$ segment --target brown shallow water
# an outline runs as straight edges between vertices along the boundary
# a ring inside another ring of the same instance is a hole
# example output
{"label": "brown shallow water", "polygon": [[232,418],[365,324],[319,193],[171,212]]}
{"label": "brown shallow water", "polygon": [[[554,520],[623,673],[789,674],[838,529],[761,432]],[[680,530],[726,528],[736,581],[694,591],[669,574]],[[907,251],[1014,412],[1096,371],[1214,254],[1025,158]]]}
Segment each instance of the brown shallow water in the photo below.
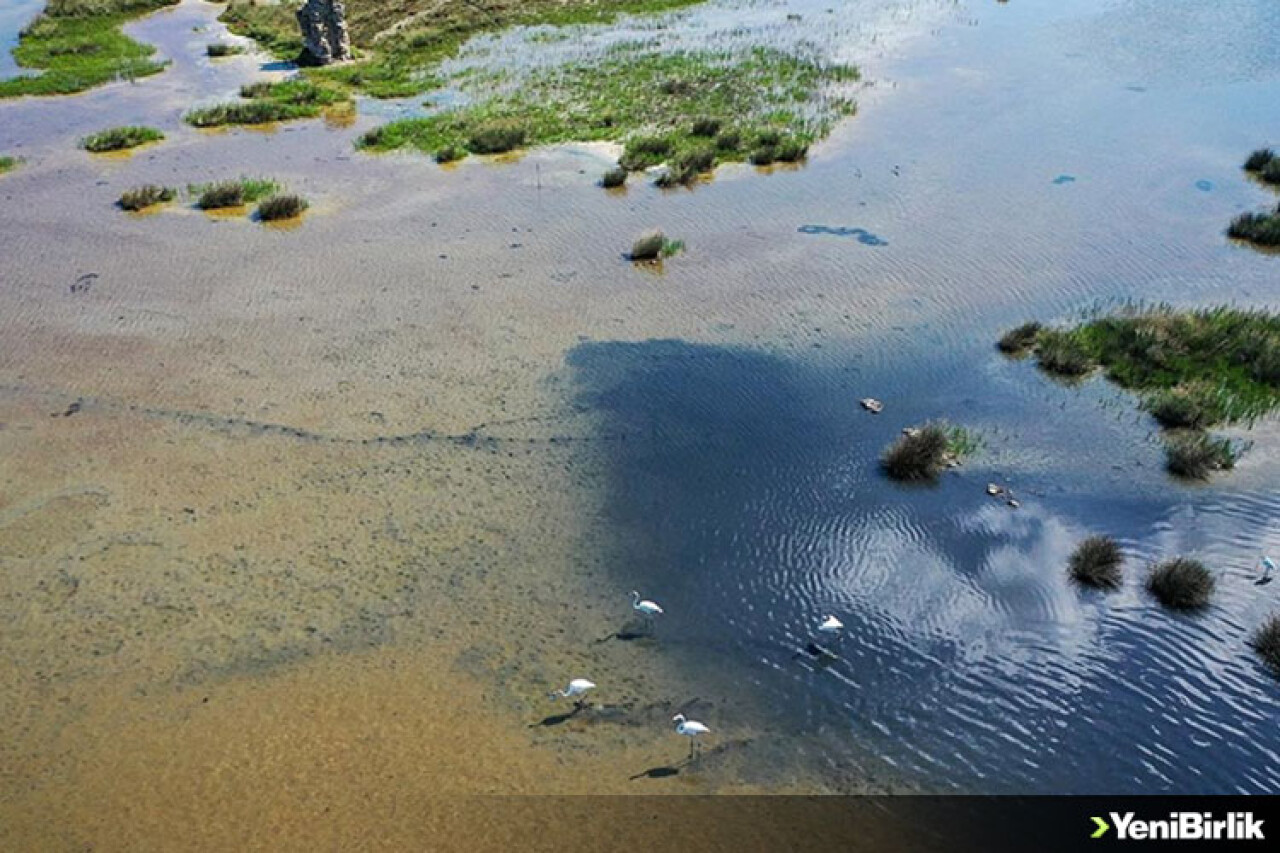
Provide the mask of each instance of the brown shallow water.
{"label": "brown shallow water", "polygon": [[[596,149],[561,149],[441,170],[424,157],[357,155],[350,143],[374,118],[209,134],[183,129],[178,118],[191,101],[231,92],[261,70],[252,56],[212,65],[200,56],[213,6],[193,1],[136,24],[176,60],[165,75],[69,98],[0,103],[0,148],[28,161],[0,182],[0,610],[6,667],[0,670],[0,848],[175,849],[174,821],[201,827],[190,848],[336,845],[350,837],[421,838],[404,811],[437,793],[673,793],[913,789],[931,786],[909,772],[854,770],[826,757],[822,731],[803,754],[757,713],[729,667],[681,667],[664,641],[601,642],[628,622],[627,590],[645,583],[609,562],[620,543],[606,511],[612,440],[598,413],[580,403],[565,355],[584,343],[668,338],[855,363],[851,372],[881,370],[906,349],[987,352],[994,331],[1029,314],[1058,316],[1110,296],[1267,302],[1268,259],[1222,241],[1221,223],[1264,195],[1236,177],[1235,161],[1275,113],[1244,54],[1238,73],[1185,104],[1170,81],[1096,39],[1107,17],[1063,24],[1014,9],[903,3],[900,23],[923,58],[883,53],[858,116],[795,172],[729,168],[692,192],[663,193],[641,184],[607,195],[591,184],[608,159]],[[214,219],[180,204],[139,219],[111,208],[121,191],[144,182],[183,184],[245,174],[271,174],[313,202],[298,228],[273,231],[244,218]],[[1171,114],[1225,97],[1243,105],[1235,122],[1196,121],[1156,158],[1109,154],[1109,131],[1070,137],[1000,74],[1030,70],[1021,84],[1064,111],[1119,123],[1149,145],[1164,144]],[[92,158],[73,147],[78,136],[126,120],[157,124],[171,138],[123,159]],[[633,234],[655,223],[688,242],[688,251],[655,272],[621,260]],[[1075,468],[1031,441],[1054,425],[1022,425],[995,450],[1027,469]],[[685,707],[716,729],[707,756],[691,767],[668,719]],[[578,675],[597,681],[599,710],[567,719],[545,693]],[[1102,55],[1026,61],[1019,22],[1044,42]],[[1264,488],[1275,467],[1254,453],[1235,482]],[[894,250],[800,227],[870,228]],[[1151,457],[1151,436],[1117,427],[1107,441]],[[986,26],[1002,52],[975,51],[971,30]],[[1147,100],[1114,84],[1117,75],[1154,89]],[[1064,63],[1083,80],[1059,93]],[[1184,178],[1211,176],[1210,195]]]}

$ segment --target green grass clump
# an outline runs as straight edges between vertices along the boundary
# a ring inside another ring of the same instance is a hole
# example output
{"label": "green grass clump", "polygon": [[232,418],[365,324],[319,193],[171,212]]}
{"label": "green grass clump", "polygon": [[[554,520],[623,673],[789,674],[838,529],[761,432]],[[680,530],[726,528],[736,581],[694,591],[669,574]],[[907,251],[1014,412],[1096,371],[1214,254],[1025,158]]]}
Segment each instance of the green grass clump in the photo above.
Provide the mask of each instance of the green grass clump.
{"label": "green grass clump", "polygon": [[41,73],[0,80],[0,98],[34,95],[73,94],[110,81],[132,79],[157,73],[166,65],[152,59],[156,48],[135,41],[123,34],[121,27],[127,22],[157,9],[176,4],[180,0],[51,0],[41,15],[23,30],[12,55],[18,65]]}
{"label": "green grass clump", "polygon": [[667,241],[663,231],[656,229],[652,229],[642,233],[634,242],[629,257],[634,261],[643,261],[654,260],[660,257]]}
{"label": "green grass clump", "polygon": [[279,185],[273,180],[262,178],[242,178],[240,179],[188,186],[188,191],[197,198],[196,206],[203,210],[210,210],[237,207],[258,201],[278,191]]}
{"label": "green grass clump", "polygon": [[1225,414],[1220,400],[1212,388],[1204,385],[1189,385],[1163,390],[1149,396],[1144,403],[1145,407],[1161,426],[1170,429],[1203,429],[1225,419]]}
{"label": "green grass clump", "polygon": [[628,175],[628,171],[620,166],[617,166],[606,171],[601,178],[601,185],[606,188],[616,188],[624,185]]}
{"label": "green grass clump", "polygon": [[140,126],[125,126],[108,129],[91,135],[81,140],[80,145],[83,149],[96,153],[108,152],[128,149],[164,139],[164,134],[157,129]]}
{"label": "green grass clump", "polygon": [[1079,378],[1091,372],[1096,365],[1090,353],[1078,335],[1074,331],[1050,330],[1041,330],[1037,337],[1036,352],[1038,366],[1047,372],[1064,378]]}
{"label": "green grass clump", "polygon": [[1233,219],[1228,228],[1228,236],[1253,243],[1260,246],[1273,247],[1280,246],[1280,207],[1273,211],[1247,212],[1239,215]]}
{"label": "green grass clump", "polygon": [[495,119],[478,124],[469,134],[466,145],[471,152],[478,154],[493,154],[509,152],[523,145],[528,135],[528,130],[523,124],[512,120]]}
{"label": "green grass clump", "polygon": [[937,423],[930,423],[920,427],[907,430],[885,450],[881,458],[881,467],[889,478],[901,481],[933,481],[945,467],[976,451],[978,444],[976,436],[961,427]]}
{"label": "green grass clump", "polygon": [[209,58],[223,58],[244,53],[244,48],[238,45],[226,43],[211,43],[206,46],[206,53]]}
{"label": "green grass clump", "polygon": [[1261,180],[1269,184],[1280,185],[1280,158],[1273,158],[1262,168],[1258,174]]}
{"label": "green grass clump", "polygon": [[303,43],[293,8],[287,3],[264,4],[249,0],[232,0],[218,19],[233,33],[253,39],[267,51],[283,59],[295,60],[303,53]]}
{"label": "green grass clump", "polygon": [[16,169],[20,162],[18,158],[11,156],[5,155],[0,157],[0,175]]}
{"label": "green grass clump", "polygon": [[158,185],[148,184],[128,190],[118,199],[118,205],[124,210],[133,212],[140,211],[155,205],[171,201],[176,197],[177,193],[175,189]]}
{"label": "green grass clump", "polygon": [[1120,585],[1123,554],[1117,542],[1109,536],[1091,536],[1082,541],[1071,555],[1068,565],[1069,574],[1073,580],[1082,585],[1102,589],[1114,589]]}
{"label": "green grass clump", "polygon": [[407,147],[431,153],[451,143],[475,152],[478,146],[488,148],[477,134],[497,121],[525,129],[522,146],[568,142],[623,141],[625,150],[618,163],[631,172],[666,163],[672,173],[663,182],[683,184],[716,163],[746,161],[756,147],[768,142],[772,159],[802,160],[810,143],[828,132],[836,119],[845,114],[837,99],[820,97],[828,84],[855,72],[764,47],[746,51],[702,51],[675,53],[612,51],[602,59],[530,72],[504,94],[491,95],[484,74],[458,80],[459,87],[475,98],[470,104],[426,117],[395,121],[365,134],[357,144],[364,149],[381,151]]}
{"label": "green grass clump", "polygon": [[1236,459],[1236,453],[1229,440],[1212,437],[1201,431],[1181,431],[1167,435],[1165,443],[1166,469],[1173,475],[1187,479],[1207,479],[1213,471],[1233,469]]}
{"label": "green grass clump", "polygon": [[1270,617],[1259,629],[1252,638],[1250,643],[1268,669],[1276,676],[1280,678],[1280,613]]}
{"label": "green grass clump", "polygon": [[268,197],[259,203],[257,210],[258,218],[262,221],[276,221],[298,217],[308,208],[309,204],[304,198],[293,194],[276,194]]}
{"label": "green grass clump", "polygon": [[1196,610],[1207,606],[1215,586],[1215,581],[1206,567],[1199,561],[1184,557],[1177,557],[1156,565],[1148,576],[1147,588],[1163,606],[1177,610]]}
{"label": "green grass clump", "polygon": [[241,88],[241,101],[218,104],[189,111],[184,117],[185,122],[197,127],[205,128],[229,125],[253,125],[316,117],[323,109],[350,100],[346,95],[330,86],[320,85],[306,79],[295,78],[284,81],[247,84]]}
{"label": "green grass clump", "polygon": [[1271,148],[1262,148],[1254,151],[1249,155],[1244,164],[1243,168],[1248,172],[1259,173],[1276,159],[1276,154]]}
{"label": "green grass clump", "polygon": [[437,150],[434,156],[436,162],[442,164],[456,161],[462,159],[466,156],[466,151],[460,147],[455,145],[447,145]]}

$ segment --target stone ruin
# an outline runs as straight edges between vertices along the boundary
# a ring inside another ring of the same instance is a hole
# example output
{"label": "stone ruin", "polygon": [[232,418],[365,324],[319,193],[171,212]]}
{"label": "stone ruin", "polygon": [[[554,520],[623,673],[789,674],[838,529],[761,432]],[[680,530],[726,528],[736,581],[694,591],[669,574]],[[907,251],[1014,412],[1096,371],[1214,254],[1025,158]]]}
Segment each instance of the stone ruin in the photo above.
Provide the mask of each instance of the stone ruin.
{"label": "stone ruin", "polygon": [[343,0],[307,0],[296,13],[304,44],[305,60],[318,66],[352,59],[350,39],[346,22]]}

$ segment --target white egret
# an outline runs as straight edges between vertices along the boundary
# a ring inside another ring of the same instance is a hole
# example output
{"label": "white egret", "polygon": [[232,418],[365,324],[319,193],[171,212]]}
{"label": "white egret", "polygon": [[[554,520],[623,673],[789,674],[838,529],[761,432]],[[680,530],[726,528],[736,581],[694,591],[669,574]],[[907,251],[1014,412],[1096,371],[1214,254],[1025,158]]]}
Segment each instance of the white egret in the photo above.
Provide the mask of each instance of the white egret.
{"label": "white egret", "polygon": [[549,698],[568,698],[580,696],[590,690],[596,688],[596,684],[584,678],[575,678],[570,681],[565,689],[549,693]]}
{"label": "white egret", "polygon": [[1268,556],[1261,556],[1260,563],[1263,571],[1261,577],[1256,581],[1256,585],[1262,585],[1272,582],[1271,574],[1276,568],[1275,562]]}
{"label": "white egret", "polygon": [[819,631],[825,633],[838,633],[844,628],[844,624],[839,619],[833,615],[827,615],[818,627]]}
{"label": "white egret", "polygon": [[675,731],[679,734],[688,737],[690,741],[690,758],[694,756],[696,749],[698,735],[710,733],[710,729],[701,722],[689,720],[682,714],[677,714],[671,719],[677,724]]}
{"label": "white egret", "polygon": [[641,600],[639,592],[633,589],[630,594],[633,600],[632,605],[633,609],[648,618],[664,613],[663,608],[653,601],[649,600]]}

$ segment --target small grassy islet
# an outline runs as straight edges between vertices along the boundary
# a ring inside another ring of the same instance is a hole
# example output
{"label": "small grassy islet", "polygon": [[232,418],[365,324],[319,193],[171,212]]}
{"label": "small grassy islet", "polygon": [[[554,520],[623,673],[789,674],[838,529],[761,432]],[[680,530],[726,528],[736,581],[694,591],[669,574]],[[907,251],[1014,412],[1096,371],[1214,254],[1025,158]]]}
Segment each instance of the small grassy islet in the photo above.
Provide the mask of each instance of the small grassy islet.
{"label": "small grassy islet", "polygon": [[131,149],[152,142],[162,141],[165,137],[163,133],[157,129],[143,126],[123,126],[100,131],[81,140],[80,145],[83,149],[95,153],[103,153]]}
{"label": "small grassy islet", "polygon": [[666,163],[669,167],[660,180],[666,185],[686,183],[722,162],[753,162],[761,164],[802,159],[812,141],[826,134],[837,119],[854,111],[851,100],[823,95],[826,84],[857,79],[856,69],[758,47],[745,52],[705,51],[678,53],[615,52],[601,62],[576,64],[531,74],[514,94],[499,95],[428,117],[400,120],[374,129],[360,138],[359,147],[379,151],[411,147],[428,153],[449,152],[493,153],[527,145],[626,140],[619,166],[631,172]]}
{"label": "small grassy islet", "polygon": [[1101,367],[1115,384],[1143,395],[1143,405],[1167,430],[1167,468],[1178,476],[1204,478],[1213,470],[1231,468],[1236,458],[1231,443],[1205,435],[1202,430],[1213,425],[1250,420],[1280,407],[1280,315],[1225,306],[1188,311],[1159,306],[1096,318],[1069,329],[1048,329],[1031,322],[1008,332],[1000,339],[999,348],[1012,356],[1034,353],[1041,368],[1055,375],[1076,379]]}
{"label": "small grassy islet", "polygon": [[21,161],[17,157],[6,155],[0,155],[0,176],[17,168]]}
{"label": "small grassy islet", "polygon": [[[1227,233],[1231,238],[1245,241],[1264,247],[1280,247],[1280,205],[1276,209],[1242,213],[1230,222]],[[1243,165],[1244,170],[1265,184],[1280,189],[1280,158],[1271,148],[1260,148],[1251,153]]]}
{"label": "small grassy islet", "polygon": [[155,48],[135,41],[124,34],[121,28],[127,22],[161,8],[178,4],[179,0],[50,0],[43,12],[23,30],[12,55],[18,65],[41,73],[0,80],[0,98],[34,95],[72,94],[115,80],[136,78],[158,73],[166,64],[154,59]]}
{"label": "small grassy islet", "polygon": [[319,85],[307,79],[295,78],[283,81],[247,84],[240,89],[241,100],[193,109],[184,115],[184,121],[196,127],[207,128],[231,125],[253,125],[316,117],[326,108],[349,102],[348,95],[329,86]]}
{"label": "small grassy islet", "polygon": [[909,428],[884,451],[881,458],[881,468],[889,478],[901,481],[934,481],[945,467],[958,464],[960,460],[976,452],[980,445],[978,436],[966,428],[941,422],[931,422],[919,427]]}

